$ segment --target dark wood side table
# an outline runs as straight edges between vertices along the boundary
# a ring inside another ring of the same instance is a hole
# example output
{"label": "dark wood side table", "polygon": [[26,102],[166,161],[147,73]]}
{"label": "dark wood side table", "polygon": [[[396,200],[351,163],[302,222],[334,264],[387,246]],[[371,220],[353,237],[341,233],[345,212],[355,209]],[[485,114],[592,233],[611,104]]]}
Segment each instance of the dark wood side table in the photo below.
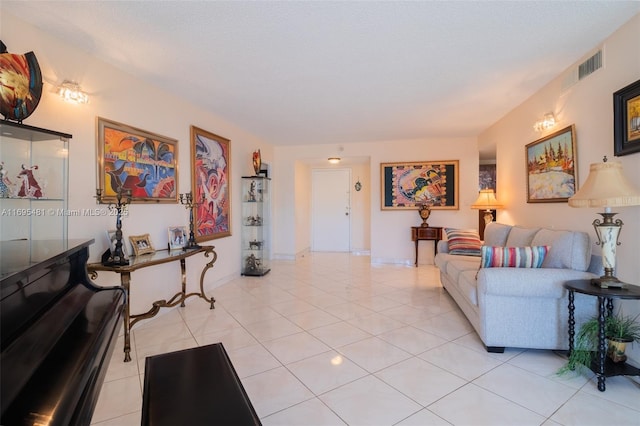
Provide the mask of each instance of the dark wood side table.
{"label": "dark wood side table", "polygon": [[411,228],[411,233],[412,239],[415,243],[415,266],[418,267],[418,249],[420,240],[430,240],[434,241],[435,252],[437,255],[437,246],[438,242],[442,239],[442,227],[428,227],[418,226]]}
{"label": "dark wood side table", "polygon": [[612,315],[613,307],[613,299],[631,299],[640,300],[640,288],[636,286],[628,286],[624,289],[616,288],[604,288],[591,284],[590,280],[582,279],[584,280],[573,280],[565,282],[564,286],[569,292],[569,318],[568,322],[569,330],[569,355],[574,350],[575,325],[574,310],[575,312],[574,295],[575,292],[598,297],[598,324],[599,322],[597,359],[590,367],[596,374],[598,378],[598,389],[603,392],[605,391],[605,378],[619,375],[640,376],[640,369],[634,367],[625,363],[613,363],[610,359],[606,359],[605,328],[605,321],[608,316]]}

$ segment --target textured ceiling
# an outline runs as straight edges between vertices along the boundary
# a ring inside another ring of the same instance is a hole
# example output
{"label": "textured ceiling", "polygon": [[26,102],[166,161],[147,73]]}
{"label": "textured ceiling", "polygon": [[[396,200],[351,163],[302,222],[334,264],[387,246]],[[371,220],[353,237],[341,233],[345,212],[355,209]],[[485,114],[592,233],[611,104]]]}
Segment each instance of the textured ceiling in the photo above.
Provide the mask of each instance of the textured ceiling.
{"label": "textured ceiling", "polygon": [[173,92],[221,116],[273,144],[339,143],[445,136],[450,137],[475,136],[553,79],[640,11],[640,2],[611,1],[569,2],[562,1],[522,2],[475,1],[347,2],[214,2],[210,1],[120,2],[18,2],[1,0],[2,9],[138,77]]}

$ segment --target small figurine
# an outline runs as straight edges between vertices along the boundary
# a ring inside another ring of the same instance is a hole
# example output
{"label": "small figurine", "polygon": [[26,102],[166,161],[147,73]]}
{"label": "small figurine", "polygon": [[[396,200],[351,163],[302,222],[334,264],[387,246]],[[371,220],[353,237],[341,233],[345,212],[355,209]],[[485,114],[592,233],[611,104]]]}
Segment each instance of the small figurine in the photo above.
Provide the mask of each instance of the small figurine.
{"label": "small figurine", "polygon": [[250,187],[248,197],[248,201],[256,202],[256,183],[253,179],[250,184]]}
{"label": "small figurine", "polygon": [[37,198],[42,198],[43,196],[42,190],[39,184],[36,180],[33,172],[38,169],[37,164],[29,168],[25,168],[23,163],[21,172],[18,174],[18,178],[22,178],[22,183],[19,191],[18,192],[18,197]]}
{"label": "small figurine", "polygon": [[261,262],[260,259],[256,258],[255,255],[252,254],[246,258],[246,266],[247,270],[254,271],[258,270],[260,266]]}
{"label": "small figurine", "polygon": [[254,240],[249,242],[249,247],[252,251],[254,249],[258,250],[261,249],[262,245],[262,242],[260,241]]}
{"label": "small figurine", "polygon": [[0,162],[0,198],[7,198],[11,197],[12,193],[12,189],[13,183],[9,179],[7,175],[8,171],[4,167],[4,162]]}

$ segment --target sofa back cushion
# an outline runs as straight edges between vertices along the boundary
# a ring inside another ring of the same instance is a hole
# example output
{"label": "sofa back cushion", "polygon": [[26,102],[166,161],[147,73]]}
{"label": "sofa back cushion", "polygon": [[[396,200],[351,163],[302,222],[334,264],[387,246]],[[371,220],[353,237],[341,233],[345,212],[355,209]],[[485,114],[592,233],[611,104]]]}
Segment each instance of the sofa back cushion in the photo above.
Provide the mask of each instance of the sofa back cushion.
{"label": "sofa back cushion", "polygon": [[481,241],[480,241],[478,232],[473,229],[469,230],[465,230],[450,228],[445,228],[445,232],[447,237],[449,249],[449,254],[456,255],[480,256]]}
{"label": "sofa back cushion", "polygon": [[591,258],[590,241],[587,233],[578,231],[566,231],[545,229],[541,229],[536,234],[531,244],[534,245],[547,245],[551,247],[549,252],[544,261],[541,267],[548,268],[567,268],[582,271],[587,271]]}
{"label": "sofa back cushion", "polygon": [[500,267],[529,268],[538,268],[542,267],[545,258],[549,250],[548,246],[507,247],[495,246],[488,246],[484,245],[481,250],[481,268]]}
{"label": "sofa back cushion", "polygon": [[505,246],[516,247],[522,247],[531,245],[534,237],[540,228],[526,228],[515,226],[513,226],[509,233]]}
{"label": "sofa back cushion", "polygon": [[490,246],[505,246],[509,234],[512,227],[511,225],[507,225],[495,222],[491,222],[486,225],[484,232],[484,244]]}

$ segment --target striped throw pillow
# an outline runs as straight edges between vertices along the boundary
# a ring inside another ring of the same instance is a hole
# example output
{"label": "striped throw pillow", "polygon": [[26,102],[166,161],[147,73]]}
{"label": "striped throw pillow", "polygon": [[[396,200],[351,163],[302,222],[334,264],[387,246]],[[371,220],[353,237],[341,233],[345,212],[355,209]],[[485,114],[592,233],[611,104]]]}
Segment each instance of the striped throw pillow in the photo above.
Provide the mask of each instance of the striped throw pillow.
{"label": "striped throw pillow", "polygon": [[465,230],[449,228],[445,228],[445,232],[447,237],[449,249],[449,254],[459,255],[478,256],[482,255],[480,249],[482,245],[477,230]]}
{"label": "striped throw pillow", "polygon": [[549,246],[510,247],[482,246],[481,251],[481,267],[487,268],[494,267],[534,268],[540,268],[550,248]]}

